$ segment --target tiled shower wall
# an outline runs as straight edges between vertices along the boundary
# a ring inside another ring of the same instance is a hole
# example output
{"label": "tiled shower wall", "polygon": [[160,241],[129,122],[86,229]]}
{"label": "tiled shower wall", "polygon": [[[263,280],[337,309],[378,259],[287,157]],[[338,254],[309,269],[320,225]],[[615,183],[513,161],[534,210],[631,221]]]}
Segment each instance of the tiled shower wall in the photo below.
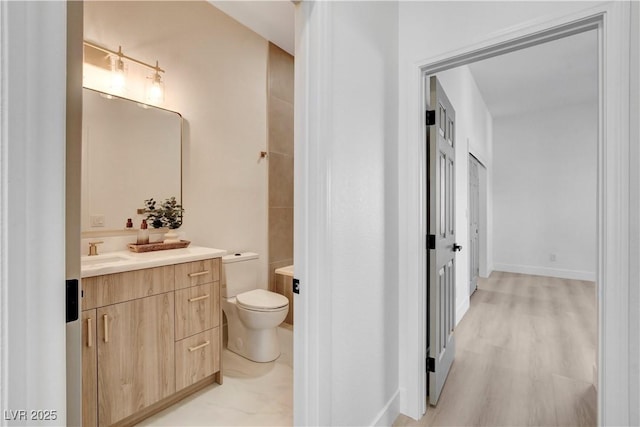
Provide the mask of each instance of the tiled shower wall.
{"label": "tiled shower wall", "polygon": [[294,167],[293,156],[294,152],[293,137],[294,111],[294,60],[292,56],[278,47],[270,43],[268,58],[268,139],[269,161],[269,186],[268,190],[269,218],[268,234],[269,248],[269,289],[287,296],[290,300],[290,314],[285,321],[292,324],[292,302],[291,289],[283,289],[282,280],[276,281],[274,270],[281,267],[293,264],[293,179]]}

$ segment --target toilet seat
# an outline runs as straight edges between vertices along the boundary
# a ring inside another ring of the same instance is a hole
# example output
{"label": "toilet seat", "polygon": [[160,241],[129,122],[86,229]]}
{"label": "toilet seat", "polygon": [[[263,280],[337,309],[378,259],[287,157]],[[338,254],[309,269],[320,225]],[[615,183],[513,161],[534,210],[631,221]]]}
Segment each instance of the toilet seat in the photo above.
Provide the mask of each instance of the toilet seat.
{"label": "toilet seat", "polygon": [[236,295],[236,301],[238,306],[248,310],[257,311],[272,311],[281,309],[288,306],[289,302],[285,296],[262,289],[256,289]]}

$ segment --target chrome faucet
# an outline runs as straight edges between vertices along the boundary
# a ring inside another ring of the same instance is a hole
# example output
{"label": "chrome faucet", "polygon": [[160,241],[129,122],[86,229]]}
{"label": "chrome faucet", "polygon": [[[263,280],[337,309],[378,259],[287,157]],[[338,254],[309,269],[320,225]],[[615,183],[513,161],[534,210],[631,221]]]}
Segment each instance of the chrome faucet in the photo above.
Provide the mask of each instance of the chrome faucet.
{"label": "chrome faucet", "polygon": [[89,242],[89,256],[93,256],[98,255],[97,246],[98,244],[102,244],[104,242],[102,241],[97,241],[93,242]]}

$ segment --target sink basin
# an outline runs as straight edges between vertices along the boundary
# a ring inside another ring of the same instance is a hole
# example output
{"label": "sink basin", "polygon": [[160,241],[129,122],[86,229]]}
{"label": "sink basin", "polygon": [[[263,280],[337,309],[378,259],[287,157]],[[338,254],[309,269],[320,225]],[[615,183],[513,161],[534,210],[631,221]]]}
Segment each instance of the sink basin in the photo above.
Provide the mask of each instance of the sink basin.
{"label": "sink basin", "polygon": [[92,256],[82,257],[81,262],[82,267],[88,267],[100,265],[116,263],[124,261],[128,261],[130,259],[120,256],[113,256],[107,255],[103,256],[97,255],[99,256]]}

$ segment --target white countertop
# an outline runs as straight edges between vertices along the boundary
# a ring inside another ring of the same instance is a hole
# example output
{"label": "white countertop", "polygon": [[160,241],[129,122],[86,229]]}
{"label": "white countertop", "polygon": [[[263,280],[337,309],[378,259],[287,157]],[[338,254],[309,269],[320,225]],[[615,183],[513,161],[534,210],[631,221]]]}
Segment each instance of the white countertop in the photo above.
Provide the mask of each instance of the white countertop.
{"label": "white countertop", "polygon": [[221,257],[227,254],[226,250],[194,246],[185,248],[165,250],[141,253],[136,253],[128,251],[123,251],[111,252],[94,256],[85,256],[81,257],[81,277],[83,278],[101,275],[135,270],[207,259]]}

